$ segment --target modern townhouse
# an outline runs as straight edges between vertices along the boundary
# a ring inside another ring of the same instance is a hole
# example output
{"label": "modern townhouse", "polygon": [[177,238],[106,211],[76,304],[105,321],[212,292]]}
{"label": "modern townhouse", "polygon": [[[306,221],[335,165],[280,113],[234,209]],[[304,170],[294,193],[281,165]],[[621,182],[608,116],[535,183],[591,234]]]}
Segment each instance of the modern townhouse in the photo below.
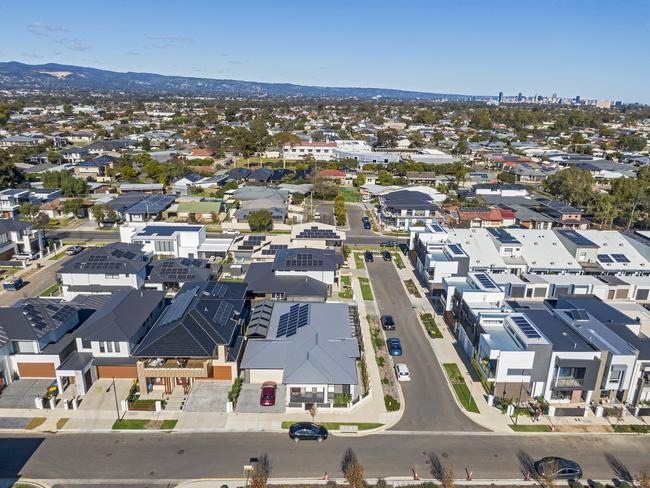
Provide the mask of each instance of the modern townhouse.
{"label": "modern townhouse", "polygon": [[124,243],[131,243],[141,245],[144,251],[153,255],[172,257],[196,259],[207,259],[213,257],[225,257],[233,240],[229,238],[207,238],[205,226],[179,223],[168,223],[164,222],[146,223],[133,222],[126,225],[120,226],[120,240]]}
{"label": "modern townhouse", "polygon": [[285,144],[282,149],[282,157],[287,160],[301,160],[310,158],[310,157],[316,160],[323,161],[334,159],[334,151],[337,145],[333,142],[298,142],[300,143],[289,144]]}
{"label": "modern townhouse", "polygon": [[1,191],[0,192],[0,212],[2,218],[13,218],[18,216],[20,212],[20,206],[22,203],[31,202],[29,189],[6,189]]}
{"label": "modern townhouse", "polygon": [[232,380],[238,375],[244,340],[243,331],[250,312],[250,306],[246,298],[246,284],[210,281],[186,283],[131,354],[137,358],[138,387],[142,396],[154,390],[170,396],[176,387],[182,387],[183,393],[187,394],[195,380]]}
{"label": "modern townhouse", "polygon": [[103,247],[93,248],[87,248],[64,263],[58,273],[65,299],[70,300],[79,294],[109,294],[125,288],[141,289],[144,284],[146,277],[146,267],[151,257],[144,252],[141,245],[121,243],[112,243]]}
{"label": "modern townhouse", "polygon": [[147,278],[144,284],[144,289],[152,289],[168,291],[179,290],[186,282],[209,281],[212,276],[212,270],[207,260],[200,259],[180,258],[164,259],[153,260],[147,267]]}
{"label": "modern townhouse", "polygon": [[246,382],[260,384],[270,381],[286,386],[286,397],[281,399],[287,406],[304,409],[306,405],[315,404],[320,408],[332,407],[336,404],[346,404],[357,401],[364,392],[358,372],[358,363],[361,355],[354,320],[349,305],[342,304],[261,301],[253,308],[249,324],[246,330],[247,343],[241,366]]}
{"label": "modern townhouse", "polygon": [[440,208],[435,197],[428,192],[414,189],[401,189],[379,195],[379,204],[377,216],[382,226],[402,230],[408,230],[412,227],[417,226],[428,225],[438,221],[441,215]]}
{"label": "modern townhouse", "polygon": [[5,261],[11,260],[15,254],[22,254],[35,255],[45,248],[41,229],[34,229],[32,223],[24,221],[9,219],[0,219],[0,260]]}

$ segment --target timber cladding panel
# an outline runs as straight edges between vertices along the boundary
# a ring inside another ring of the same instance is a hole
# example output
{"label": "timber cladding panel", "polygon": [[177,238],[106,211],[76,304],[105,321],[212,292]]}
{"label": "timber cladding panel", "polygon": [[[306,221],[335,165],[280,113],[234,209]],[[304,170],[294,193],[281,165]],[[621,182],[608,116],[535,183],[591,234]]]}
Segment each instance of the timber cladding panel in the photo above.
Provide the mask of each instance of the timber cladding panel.
{"label": "timber cladding panel", "polygon": [[232,381],[232,368],[229,366],[222,366],[212,365],[212,374],[211,378],[219,380],[227,380]]}
{"label": "timber cladding panel", "polygon": [[131,365],[97,365],[97,372],[98,378],[124,378],[133,379],[137,378],[137,369],[135,364]]}
{"label": "timber cladding panel", "polygon": [[41,363],[21,362],[17,363],[20,378],[56,378],[56,373],[54,363]]}

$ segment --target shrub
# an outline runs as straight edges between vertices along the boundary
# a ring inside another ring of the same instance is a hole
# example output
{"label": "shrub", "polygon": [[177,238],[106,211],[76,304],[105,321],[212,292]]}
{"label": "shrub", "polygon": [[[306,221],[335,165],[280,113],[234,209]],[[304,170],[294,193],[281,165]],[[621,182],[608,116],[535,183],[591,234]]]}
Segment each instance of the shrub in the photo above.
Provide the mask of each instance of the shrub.
{"label": "shrub", "polygon": [[233,402],[233,406],[236,406],[239,395],[241,391],[242,383],[242,381],[240,377],[236,378],[232,385],[230,392],[228,393],[228,397],[229,401]]}
{"label": "shrub", "polygon": [[391,412],[396,411],[400,409],[400,402],[396,399],[390,395],[387,394],[384,396],[385,406],[388,412]]}
{"label": "shrub", "polygon": [[571,488],[583,488],[583,484],[578,481],[573,481],[571,485]]}

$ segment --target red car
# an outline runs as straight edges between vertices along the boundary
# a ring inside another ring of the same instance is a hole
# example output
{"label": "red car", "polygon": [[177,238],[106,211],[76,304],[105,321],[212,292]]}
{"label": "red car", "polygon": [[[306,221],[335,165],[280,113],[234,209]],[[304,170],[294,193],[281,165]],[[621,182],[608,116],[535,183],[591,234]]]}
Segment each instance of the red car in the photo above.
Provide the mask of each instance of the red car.
{"label": "red car", "polygon": [[275,405],[276,392],[277,386],[275,382],[265,382],[262,386],[260,400],[260,406],[271,406]]}

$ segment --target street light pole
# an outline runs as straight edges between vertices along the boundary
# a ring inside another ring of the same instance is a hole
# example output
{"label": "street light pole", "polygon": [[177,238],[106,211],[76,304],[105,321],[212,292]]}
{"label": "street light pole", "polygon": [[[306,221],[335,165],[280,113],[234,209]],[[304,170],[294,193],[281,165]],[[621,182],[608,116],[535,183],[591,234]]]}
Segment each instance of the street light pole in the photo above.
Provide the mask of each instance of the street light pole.
{"label": "street light pole", "polygon": [[117,420],[120,420],[120,415],[119,406],[116,389],[115,380],[113,376],[112,381],[112,386],[114,394],[115,404],[116,408]]}

